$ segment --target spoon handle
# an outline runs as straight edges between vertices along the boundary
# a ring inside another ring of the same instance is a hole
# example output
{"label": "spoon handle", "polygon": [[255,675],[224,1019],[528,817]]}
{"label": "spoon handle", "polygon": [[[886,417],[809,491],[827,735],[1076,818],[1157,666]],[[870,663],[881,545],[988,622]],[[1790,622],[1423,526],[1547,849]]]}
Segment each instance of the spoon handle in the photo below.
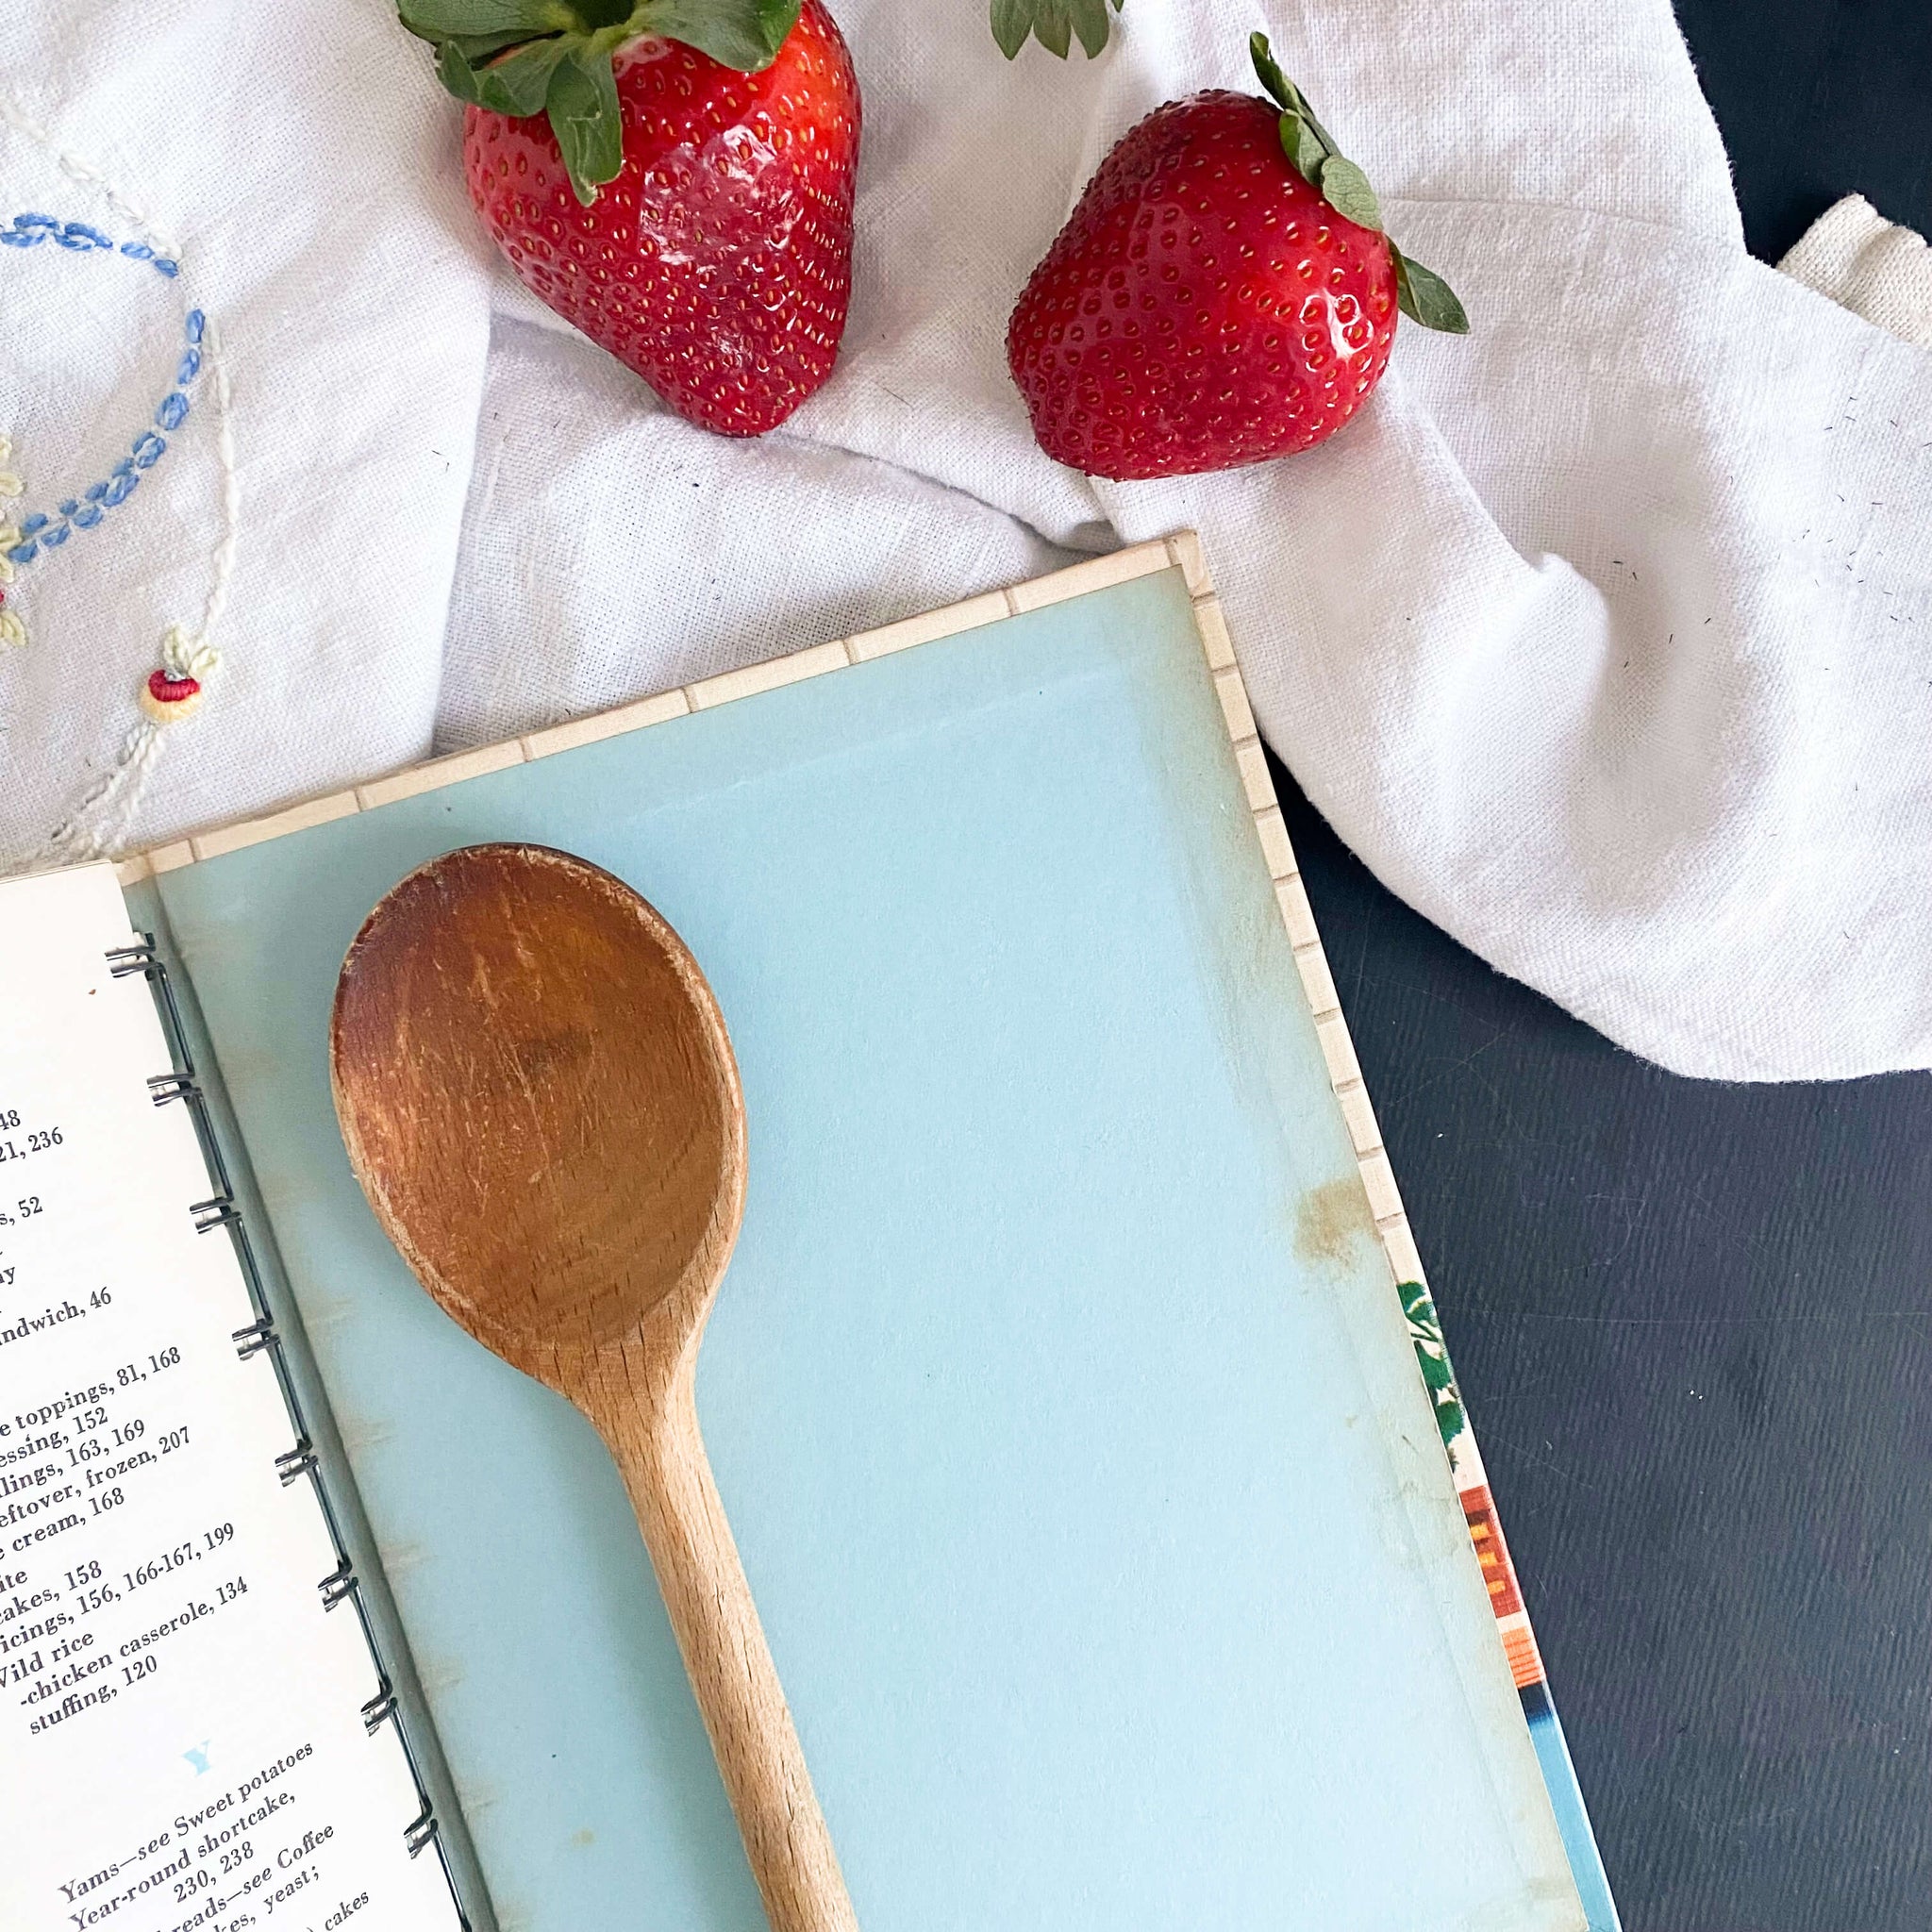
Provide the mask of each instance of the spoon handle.
{"label": "spoon handle", "polygon": [[628,1392],[612,1404],[605,1430],[631,1497],[773,1932],[858,1932],[858,1924],[702,1441],[694,1406],[694,1353],[648,1408]]}

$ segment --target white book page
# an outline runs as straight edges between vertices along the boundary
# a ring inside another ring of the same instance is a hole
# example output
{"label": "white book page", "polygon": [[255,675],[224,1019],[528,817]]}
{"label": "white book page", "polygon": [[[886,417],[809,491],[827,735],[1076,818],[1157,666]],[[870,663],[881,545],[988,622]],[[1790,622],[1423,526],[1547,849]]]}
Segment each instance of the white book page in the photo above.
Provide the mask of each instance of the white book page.
{"label": "white book page", "polygon": [[226,1932],[284,1925],[293,1932],[432,1932],[458,1920],[435,1851],[411,1859],[403,1838],[419,1804],[392,1725],[366,1732],[359,1708],[378,1687],[351,1602],[327,1609],[318,1586],[338,1561],[308,1475],[285,1485],[275,1462],[294,1441],[268,1351],[242,1360],[233,1335],[254,1317],[229,1234],[197,1231],[189,1208],[213,1192],[185,1105],[155,1105],[145,1081],[171,1065],[146,979],[112,976],[106,954],[132,938],[112,870],[101,867],[0,885],[0,1923],[11,1932]]}

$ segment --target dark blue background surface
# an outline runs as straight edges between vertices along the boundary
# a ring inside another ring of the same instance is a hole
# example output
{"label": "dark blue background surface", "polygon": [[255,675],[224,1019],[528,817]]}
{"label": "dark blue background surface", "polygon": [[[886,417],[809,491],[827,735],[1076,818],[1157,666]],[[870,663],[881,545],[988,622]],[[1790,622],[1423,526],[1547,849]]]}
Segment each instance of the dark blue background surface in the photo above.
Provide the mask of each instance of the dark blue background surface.
{"label": "dark blue background surface", "polygon": [[[1932,1924],[1932,1074],[1768,1090],[1686,1082],[1633,1058],[1521,986],[1504,980],[1379,889],[1276,768],[1283,804],[1431,1279],[1629,1932],[1924,1932]],[[1932,7],[1924,0],[1680,0],[1679,14],[1731,153],[1750,247],[1774,261],[1839,194],[1860,191],[1889,218],[1932,230]]]}

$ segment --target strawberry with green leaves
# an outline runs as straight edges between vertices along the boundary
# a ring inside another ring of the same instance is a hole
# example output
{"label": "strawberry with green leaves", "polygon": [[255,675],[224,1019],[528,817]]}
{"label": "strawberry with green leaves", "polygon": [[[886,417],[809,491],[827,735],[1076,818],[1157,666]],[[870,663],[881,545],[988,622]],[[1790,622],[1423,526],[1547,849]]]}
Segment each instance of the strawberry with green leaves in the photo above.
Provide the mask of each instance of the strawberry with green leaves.
{"label": "strawberry with green leaves", "polygon": [[403,25],[437,45],[439,76],[465,107],[464,156],[469,194],[503,255],[539,298],[636,372],[682,416],[723,434],[753,437],[776,425],[823,385],[832,370],[849,305],[860,102],[849,50],[821,0],[399,0]]}
{"label": "strawberry with green leaves", "polygon": [[1121,12],[1124,0],[991,0],[991,15],[993,36],[1008,59],[1015,58],[1030,36],[1060,58],[1066,58],[1073,38],[1076,35],[1088,58],[1096,58],[1106,48],[1110,33],[1109,7],[1114,13]]}
{"label": "strawberry with green leaves", "polygon": [[1042,448],[1058,461],[1108,479],[1152,478],[1225,469],[1303,450],[1333,434],[1360,408],[1386,368],[1400,313],[1429,328],[1464,333],[1468,318],[1444,281],[1400,252],[1385,233],[1374,192],[1274,59],[1265,35],[1254,34],[1250,52],[1269,99],[1217,90],[1164,105],[1135,126],[1106,158],[1024,291],[1008,324],[1008,360]]}

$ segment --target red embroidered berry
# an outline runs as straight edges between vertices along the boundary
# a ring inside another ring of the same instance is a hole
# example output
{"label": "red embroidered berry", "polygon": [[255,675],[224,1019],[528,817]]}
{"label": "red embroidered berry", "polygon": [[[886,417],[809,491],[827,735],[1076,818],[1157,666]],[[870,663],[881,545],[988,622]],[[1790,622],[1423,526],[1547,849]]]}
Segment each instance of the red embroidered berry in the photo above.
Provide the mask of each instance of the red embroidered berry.
{"label": "red embroidered berry", "polygon": [[163,667],[149,675],[140,694],[141,708],[156,723],[169,723],[193,714],[201,707],[202,688],[198,680],[191,676],[175,676]]}

